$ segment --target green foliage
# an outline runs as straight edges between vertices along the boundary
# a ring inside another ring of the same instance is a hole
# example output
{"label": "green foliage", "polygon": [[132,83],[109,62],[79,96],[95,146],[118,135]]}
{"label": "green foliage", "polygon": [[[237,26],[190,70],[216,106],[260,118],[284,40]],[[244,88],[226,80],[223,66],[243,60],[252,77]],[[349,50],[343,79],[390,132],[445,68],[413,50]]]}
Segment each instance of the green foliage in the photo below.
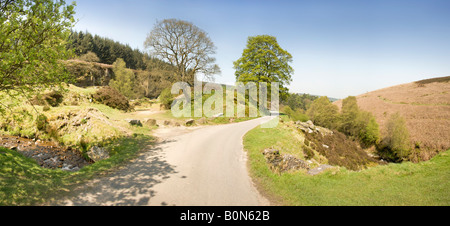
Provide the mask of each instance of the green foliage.
{"label": "green foliage", "polygon": [[52,91],[42,94],[37,94],[31,101],[32,104],[37,105],[45,106],[50,105],[50,106],[55,107],[62,103],[64,99],[64,95],[63,95],[62,91],[52,90]]}
{"label": "green foliage", "polygon": [[101,88],[94,94],[91,96],[98,102],[107,105],[107,106],[121,110],[127,111],[131,109],[128,99],[115,89],[111,87],[107,86],[108,87],[103,87]]}
{"label": "green foliage", "polygon": [[332,205],[367,206],[394,206],[441,205],[446,206],[450,205],[450,198],[449,194],[450,180],[450,150],[440,154],[429,161],[415,164],[409,162],[407,163],[381,165],[357,172],[349,171],[342,168],[330,169],[320,174],[313,176],[300,172],[277,175],[270,170],[262,153],[264,149],[273,147],[274,143],[283,142],[277,146],[285,147],[299,141],[289,133],[283,133],[278,130],[285,131],[290,128],[283,129],[279,127],[267,129],[258,127],[248,132],[244,137],[243,144],[245,149],[248,154],[249,174],[270,200],[283,205],[297,205],[316,206],[321,205],[328,206]]}
{"label": "green foliage", "polygon": [[74,9],[75,3],[67,6],[64,0],[17,0],[15,1],[1,1],[0,16],[0,89],[5,91],[16,90],[22,95],[26,93],[32,93],[38,89],[57,85],[70,80],[70,75],[64,71],[64,67],[60,60],[65,59],[71,56],[71,51],[66,50],[66,41],[70,33],[70,29],[73,25],[75,21],[73,17],[75,13]]}
{"label": "green foliage", "polygon": [[360,116],[359,117],[359,121],[362,121],[363,126],[360,128],[359,133],[359,138],[362,143],[367,146],[373,145],[374,144],[378,144],[380,140],[380,132],[378,123],[376,121],[375,117],[369,112],[361,112]]}
{"label": "green foliage", "polygon": [[270,90],[270,82],[279,82],[280,92],[282,99],[285,99],[288,93],[287,85],[289,85],[292,79],[293,68],[288,64],[292,62],[292,55],[280,47],[275,37],[267,35],[259,35],[257,36],[249,37],[247,41],[247,45],[242,54],[241,58],[234,62],[235,75],[238,82],[256,82],[254,83],[263,82],[268,82],[268,90]]}
{"label": "green foliage", "polygon": [[115,78],[110,80],[109,85],[121,93],[125,96],[131,99],[137,99],[143,96],[143,92],[139,87],[137,84],[137,79],[136,81],[135,75],[131,69],[127,69],[126,66],[125,62],[120,58],[119,57],[113,65],[113,71],[115,75]]}
{"label": "green foliage", "polygon": [[294,94],[289,94],[286,100],[282,100],[281,103],[288,106],[292,109],[294,110],[297,109],[301,109],[305,111],[309,108],[312,102],[318,98],[318,96],[314,96],[307,94],[301,94],[292,93]]}
{"label": "green foliage", "polygon": [[307,111],[306,113],[313,122],[316,126],[317,125],[331,129],[333,129],[337,128],[338,124],[338,107],[332,104],[329,99],[325,96],[323,96],[313,101],[313,102],[310,107]]}
{"label": "green foliage", "polygon": [[90,62],[99,62],[100,60],[96,54],[90,51],[89,51],[85,54],[80,56],[78,59],[83,61]]}
{"label": "green foliage", "polygon": [[396,114],[391,115],[386,125],[387,133],[383,139],[379,148],[379,151],[382,157],[386,158],[393,161],[402,161],[407,159],[411,151],[411,143],[409,137],[409,133],[407,128],[405,119],[398,113],[394,113]]}
{"label": "green foliage", "polygon": [[288,117],[294,121],[300,121],[305,122],[309,120],[309,117],[305,114],[304,113],[301,109],[293,110],[288,106],[285,106],[282,111],[283,112],[287,115],[290,116]]}
{"label": "green foliage", "polygon": [[49,124],[48,119],[44,114],[39,114],[37,117],[36,121],[36,125],[37,129],[41,131],[45,131],[47,128]]}
{"label": "green foliage", "polygon": [[72,48],[75,50],[75,54],[82,57],[90,52],[94,53],[98,58],[98,62],[106,64],[113,64],[118,58],[122,58],[131,69],[146,69],[146,65],[145,61],[150,57],[137,49],[132,49],[129,45],[125,45],[108,38],[104,38],[97,35],[93,35],[88,32],[81,32],[73,31],[69,38],[69,43],[66,48]]}
{"label": "green foliage", "polygon": [[[41,167],[34,160],[30,159],[15,151],[0,147],[0,206],[18,205],[18,206],[47,204],[59,197],[66,195],[72,189],[74,185],[80,185],[91,179],[98,177],[98,175],[119,166],[136,157],[139,151],[147,147],[155,142],[155,138],[144,135],[138,135],[133,137],[123,137],[112,140],[106,140],[102,142],[102,146],[109,150],[111,155],[109,159],[103,160],[84,167],[79,171],[74,173],[60,170],[49,169]],[[86,150],[91,144],[84,143]]]}
{"label": "green foliage", "polygon": [[146,61],[146,71],[137,71],[136,76],[139,85],[143,91],[145,96],[151,98],[157,98],[161,93],[163,89],[167,88],[171,88],[172,84],[177,81],[177,77],[175,71],[176,71],[174,66],[154,58],[152,58]]}
{"label": "green foliage", "polygon": [[174,99],[172,93],[171,95],[171,90],[168,88],[167,88],[163,90],[160,95],[159,98],[160,103],[166,108],[164,109],[170,109],[172,103]]}
{"label": "green foliage", "polygon": [[356,97],[350,96],[343,100],[341,113],[339,117],[338,130],[343,133],[349,136],[359,139],[364,146],[370,146],[379,142],[380,136],[379,127],[376,121],[374,116],[369,112],[362,111],[358,108]]}
{"label": "green foliage", "polygon": [[352,96],[349,96],[342,101],[342,108],[340,118],[339,132],[340,131],[348,135],[356,137],[361,129],[360,124],[357,120],[360,112],[357,103],[356,97]]}

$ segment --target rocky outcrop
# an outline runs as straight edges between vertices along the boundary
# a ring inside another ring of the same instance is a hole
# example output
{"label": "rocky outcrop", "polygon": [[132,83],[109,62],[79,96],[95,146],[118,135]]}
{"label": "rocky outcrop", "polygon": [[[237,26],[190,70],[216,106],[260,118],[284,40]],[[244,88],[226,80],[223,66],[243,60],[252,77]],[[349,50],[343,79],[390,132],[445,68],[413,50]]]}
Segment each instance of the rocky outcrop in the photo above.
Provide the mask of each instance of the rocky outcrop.
{"label": "rocky outcrop", "polygon": [[140,120],[134,119],[127,119],[127,121],[128,121],[130,125],[137,126],[142,126],[142,124]]}
{"label": "rocky outcrop", "polygon": [[157,123],[158,122],[154,119],[148,119],[144,121],[144,124],[149,127],[158,126]]}
{"label": "rocky outcrop", "polygon": [[323,135],[330,135],[334,133],[332,131],[328,129],[323,127],[315,126],[311,120],[310,120],[306,122],[296,121],[295,124],[296,128],[304,132],[305,133],[310,133],[308,134],[315,133],[320,133]]}
{"label": "rocky outcrop", "polygon": [[280,154],[279,150],[273,149],[267,149],[263,151],[263,155],[265,156],[266,160],[270,167],[272,171],[280,173],[283,172],[301,170],[299,169],[304,169],[309,170],[309,165],[304,161],[295,157],[292,155],[287,154],[281,155]]}
{"label": "rocky outcrop", "polygon": [[185,122],[185,126],[190,126],[194,125],[195,120],[194,119],[190,119]]}

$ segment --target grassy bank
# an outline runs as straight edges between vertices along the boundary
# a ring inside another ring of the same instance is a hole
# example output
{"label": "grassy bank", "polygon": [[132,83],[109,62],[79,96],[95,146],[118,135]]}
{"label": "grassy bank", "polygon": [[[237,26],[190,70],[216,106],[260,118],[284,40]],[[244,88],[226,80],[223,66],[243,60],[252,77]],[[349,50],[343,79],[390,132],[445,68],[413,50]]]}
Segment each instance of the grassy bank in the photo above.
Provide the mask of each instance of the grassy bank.
{"label": "grassy bank", "polygon": [[429,161],[415,164],[408,162],[400,164],[391,164],[373,167],[357,172],[341,168],[331,169],[321,174],[314,176],[308,175],[303,171],[278,175],[269,170],[262,152],[265,148],[274,147],[286,147],[291,152],[295,152],[295,144],[300,141],[289,130],[281,124],[277,127],[272,129],[255,128],[244,137],[244,147],[248,153],[250,174],[257,184],[262,193],[269,197],[278,204],[285,205],[415,205],[450,205],[450,150],[440,154]]}
{"label": "grassy bank", "polygon": [[38,205],[59,197],[67,192],[74,186],[112,170],[128,161],[132,159],[145,147],[152,144],[154,138],[144,135],[137,135],[130,137],[125,137],[111,141],[104,141],[105,147],[112,153],[110,158],[85,167],[77,172],[71,172],[42,168],[33,160],[25,157],[15,151],[0,147],[0,205]]}

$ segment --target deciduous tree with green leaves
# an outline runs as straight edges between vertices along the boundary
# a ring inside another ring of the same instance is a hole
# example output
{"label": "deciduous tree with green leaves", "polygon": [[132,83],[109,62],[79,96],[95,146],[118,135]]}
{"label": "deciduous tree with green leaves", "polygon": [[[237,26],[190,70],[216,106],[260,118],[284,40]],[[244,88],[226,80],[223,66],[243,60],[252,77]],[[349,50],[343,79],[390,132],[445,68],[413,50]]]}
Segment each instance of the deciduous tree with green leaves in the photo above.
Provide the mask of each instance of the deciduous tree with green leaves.
{"label": "deciduous tree with green leaves", "polygon": [[325,96],[323,96],[313,101],[310,107],[307,112],[307,114],[312,121],[317,125],[331,129],[336,129],[338,125],[338,121],[339,117],[338,107],[330,102],[329,98]]}
{"label": "deciduous tree with green leaves", "polygon": [[114,79],[110,80],[109,85],[118,91],[123,95],[130,99],[139,98],[143,96],[143,92],[142,87],[138,85],[134,72],[130,69],[126,68],[126,64],[122,58],[118,58],[113,65],[113,70],[115,77]]}
{"label": "deciduous tree with green leaves", "polygon": [[0,91],[4,91],[12,95],[22,95],[31,93],[40,89],[38,88],[46,88],[60,84],[69,80],[69,74],[65,72],[61,59],[67,59],[72,53],[66,49],[66,41],[75,22],[74,16],[75,12],[74,9],[75,3],[67,5],[64,0],[0,0]]}
{"label": "deciduous tree with green leaves", "polygon": [[292,80],[293,68],[288,64],[292,62],[292,57],[290,53],[280,47],[275,37],[267,35],[259,35],[257,36],[249,37],[247,41],[247,45],[242,54],[241,58],[234,62],[235,75],[238,82],[256,82],[254,83],[264,82],[268,83],[268,90],[270,90],[270,82],[278,82],[280,86],[280,95],[284,100],[288,93],[287,85],[289,85]]}

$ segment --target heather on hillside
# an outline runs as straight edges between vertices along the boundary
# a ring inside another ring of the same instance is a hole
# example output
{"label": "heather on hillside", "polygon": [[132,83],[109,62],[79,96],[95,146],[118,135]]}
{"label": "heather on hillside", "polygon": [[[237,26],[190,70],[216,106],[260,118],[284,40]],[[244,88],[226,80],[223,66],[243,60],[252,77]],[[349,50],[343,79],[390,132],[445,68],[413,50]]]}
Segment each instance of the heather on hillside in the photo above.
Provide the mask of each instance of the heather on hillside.
{"label": "heather on hillside", "polygon": [[[372,113],[380,127],[381,136],[385,137],[387,133],[387,124],[390,117],[397,112],[405,119],[406,127],[409,133],[410,143],[412,151],[408,159],[415,161],[424,161],[428,160],[441,151],[450,149],[450,83],[447,77],[424,80],[386,88],[367,93],[356,97],[358,106],[363,110]],[[342,100],[332,103],[341,108]]]}

